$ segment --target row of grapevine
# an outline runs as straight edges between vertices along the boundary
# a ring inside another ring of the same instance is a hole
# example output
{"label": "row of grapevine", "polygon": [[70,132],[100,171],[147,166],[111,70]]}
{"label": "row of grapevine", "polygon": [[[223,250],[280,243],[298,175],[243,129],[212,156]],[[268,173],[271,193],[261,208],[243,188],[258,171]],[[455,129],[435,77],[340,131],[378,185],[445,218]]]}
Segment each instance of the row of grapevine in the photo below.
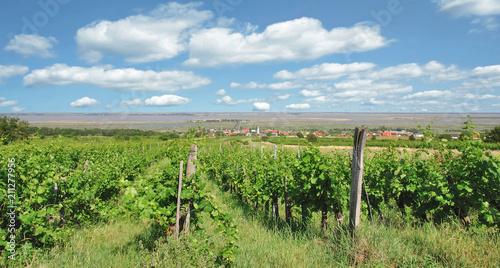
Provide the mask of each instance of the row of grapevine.
{"label": "row of grapevine", "polygon": [[[4,215],[15,210],[13,229],[8,227],[12,223],[10,217],[1,217],[0,226],[0,242],[3,247],[2,256],[7,257],[11,234],[16,237],[15,245],[18,250],[24,243],[39,248],[44,248],[63,243],[72,235],[75,229],[108,219],[112,216],[144,217],[154,219],[158,225],[167,232],[175,221],[175,201],[177,194],[179,167],[180,160],[187,159],[188,151],[188,143],[163,143],[154,144],[135,142],[85,142],[71,143],[63,138],[55,140],[16,144],[2,147],[2,153],[0,157],[0,176],[3,178],[0,183],[0,195],[4,201],[0,206],[0,212]],[[182,194],[183,212],[190,201],[195,212],[206,211],[219,226],[218,230],[227,237],[227,244],[223,252],[219,253],[221,262],[230,262],[234,257],[235,243],[237,232],[230,215],[221,211],[215,201],[204,193],[200,180],[196,176],[184,184]],[[196,213],[192,220],[196,228],[197,218]],[[152,164],[158,162],[157,168],[150,170]]]}
{"label": "row of grapevine", "polygon": [[[291,216],[290,210],[295,207],[301,208],[301,219],[305,223],[314,211],[322,211],[324,216],[322,221],[326,221],[327,211],[333,211],[337,217],[341,218],[344,208],[348,206],[350,175],[349,159],[348,155],[339,153],[329,156],[321,154],[316,147],[303,147],[297,155],[290,151],[282,149],[268,150],[246,147],[242,149],[236,147],[228,148],[220,146],[219,149],[203,151],[205,155],[201,157],[204,168],[211,178],[233,192],[238,198],[257,207],[264,207],[264,211],[271,211],[274,218],[278,214],[279,202],[285,203],[286,215]],[[292,220],[288,216],[287,221]]]}
{"label": "row of grapevine", "polygon": [[[365,158],[364,187],[370,201],[382,218],[380,204],[395,201],[403,213],[407,212],[416,218],[425,221],[432,220],[438,223],[447,218],[455,218],[467,225],[472,224],[490,226],[500,226],[500,160],[489,152],[482,150],[482,142],[469,140],[462,143],[458,150],[446,148],[446,143],[442,143],[438,150],[432,153],[424,149],[412,152],[402,151],[391,147],[384,150],[367,151]],[[351,161],[347,153],[335,152],[323,155],[316,146],[303,147],[297,152],[287,149],[260,149],[253,146],[235,146],[231,147],[224,145],[205,148],[203,160],[203,164],[210,177],[235,194],[240,199],[257,207],[263,205],[266,212],[270,201],[277,208],[278,199],[285,204],[285,210],[289,206],[301,211],[302,222],[306,221],[311,212],[322,211],[322,221],[326,220],[327,213],[333,213],[340,218],[349,204],[349,195],[351,172]]]}
{"label": "row of grapevine", "polygon": [[[28,242],[38,247],[53,245],[56,241],[64,240],[76,227],[97,221],[106,217],[114,208],[108,203],[115,198],[119,192],[121,185],[135,178],[147,167],[153,162],[161,158],[165,154],[156,145],[154,150],[147,149],[143,152],[143,144],[134,144],[137,146],[126,146],[111,144],[89,143],[70,144],[66,141],[53,140],[44,145],[37,143],[28,144],[24,143],[2,147],[0,175],[4,179],[0,182],[0,194],[3,200],[13,201],[15,203],[3,202],[0,209],[3,216],[10,210],[7,206],[15,206],[17,211],[16,220],[16,237],[22,238],[21,242]],[[9,225],[7,217],[2,217],[0,224],[0,233],[3,238]],[[12,163],[9,171],[7,163]],[[2,245],[7,242],[2,239]]]}

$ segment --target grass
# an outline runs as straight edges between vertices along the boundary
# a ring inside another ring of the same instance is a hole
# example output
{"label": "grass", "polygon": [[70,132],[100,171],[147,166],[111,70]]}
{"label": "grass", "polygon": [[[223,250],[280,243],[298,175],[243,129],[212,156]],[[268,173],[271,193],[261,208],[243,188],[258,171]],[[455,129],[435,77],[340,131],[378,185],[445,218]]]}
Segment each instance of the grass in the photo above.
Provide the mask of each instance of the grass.
{"label": "grass", "polygon": [[212,184],[208,184],[209,188],[233,215],[240,231],[240,238],[238,245],[240,252],[236,257],[235,267],[397,267],[498,267],[500,263],[500,237],[497,229],[471,229],[467,231],[458,223],[446,222],[441,224],[409,222],[402,217],[400,212],[392,208],[385,209],[386,220],[382,221],[377,219],[372,223],[365,218],[356,233],[354,240],[345,225],[333,225],[328,231],[322,231],[319,227],[320,215],[316,213],[307,229],[295,231],[281,223],[270,223],[265,216],[235,199]]}
{"label": "grass", "polygon": [[78,230],[64,246],[57,246],[48,251],[34,250],[25,249],[24,251],[29,254],[29,258],[18,260],[14,267],[136,267],[140,262],[139,246],[138,240],[150,240],[154,237],[151,232],[150,224],[144,220],[121,219],[107,224],[101,224],[88,228]]}

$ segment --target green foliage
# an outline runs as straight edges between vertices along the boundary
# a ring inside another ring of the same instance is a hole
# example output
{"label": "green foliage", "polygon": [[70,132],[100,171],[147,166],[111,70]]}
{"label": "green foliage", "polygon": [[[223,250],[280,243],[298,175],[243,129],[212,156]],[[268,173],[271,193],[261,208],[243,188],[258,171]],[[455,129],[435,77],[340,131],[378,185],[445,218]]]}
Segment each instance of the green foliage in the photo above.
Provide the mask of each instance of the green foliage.
{"label": "green foliage", "polygon": [[436,137],[440,140],[444,140],[443,139],[448,141],[452,141],[453,139],[451,135],[449,134],[441,134]]}
{"label": "green foliage", "polygon": [[307,140],[312,143],[314,143],[318,141],[318,138],[316,134],[312,133],[311,133],[307,135]]}
{"label": "green foliage", "polygon": [[173,132],[169,133],[163,134],[160,136],[159,135],[159,139],[164,141],[174,139],[178,139],[180,137],[177,133]]}
{"label": "green foliage", "polygon": [[29,125],[27,121],[23,121],[16,117],[8,117],[4,115],[0,117],[0,143],[5,145],[11,142],[19,140],[26,140],[28,137]]}
{"label": "green foliage", "polygon": [[486,137],[486,142],[495,143],[500,143],[500,126],[498,126],[494,128],[488,131],[487,130]]}
{"label": "green foliage", "polygon": [[[154,219],[166,232],[175,222],[175,203],[177,192],[178,164],[181,159],[187,159],[188,149],[187,143],[168,144],[164,147],[140,143],[114,141],[108,142],[76,142],[60,138],[52,140],[39,140],[32,144],[17,144],[5,147],[0,158],[0,165],[8,168],[0,169],[0,174],[3,179],[8,177],[14,181],[0,180],[0,197],[5,198],[13,194],[6,191],[15,183],[15,197],[8,197],[16,207],[16,247],[48,248],[64,244],[77,228],[89,226],[97,222],[106,221],[113,216],[143,217]],[[194,211],[204,211],[209,213],[227,243],[220,252],[214,253],[221,264],[228,264],[234,260],[235,247],[234,243],[237,238],[237,229],[232,223],[230,215],[220,210],[218,206],[204,191],[198,180],[194,177],[192,182],[188,181],[184,184],[182,193],[183,209],[191,202]],[[0,244],[5,247],[11,235],[7,233],[10,217],[2,217],[0,223]],[[166,156],[169,163],[149,176],[142,176],[148,167]],[[6,206],[0,206],[0,212],[6,216],[10,208]],[[195,213],[192,219],[195,230],[198,218]],[[2,250],[3,262],[9,252]]]}
{"label": "green foliage", "polygon": [[301,139],[304,138],[304,134],[302,132],[298,132],[297,135],[297,137]]}

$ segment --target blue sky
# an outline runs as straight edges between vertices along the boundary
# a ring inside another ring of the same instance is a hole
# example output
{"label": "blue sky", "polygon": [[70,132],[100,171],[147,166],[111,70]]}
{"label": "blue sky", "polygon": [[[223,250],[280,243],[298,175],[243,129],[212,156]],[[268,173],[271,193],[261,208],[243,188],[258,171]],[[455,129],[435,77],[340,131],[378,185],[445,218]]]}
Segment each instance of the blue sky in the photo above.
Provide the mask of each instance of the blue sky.
{"label": "blue sky", "polygon": [[338,1],[324,0],[308,1],[216,0],[193,2],[146,1],[42,0],[4,0],[0,6],[0,113],[74,112],[79,113],[123,112],[245,112],[258,111],[281,112],[379,112],[488,113],[500,111],[500,0],[366,0]]}

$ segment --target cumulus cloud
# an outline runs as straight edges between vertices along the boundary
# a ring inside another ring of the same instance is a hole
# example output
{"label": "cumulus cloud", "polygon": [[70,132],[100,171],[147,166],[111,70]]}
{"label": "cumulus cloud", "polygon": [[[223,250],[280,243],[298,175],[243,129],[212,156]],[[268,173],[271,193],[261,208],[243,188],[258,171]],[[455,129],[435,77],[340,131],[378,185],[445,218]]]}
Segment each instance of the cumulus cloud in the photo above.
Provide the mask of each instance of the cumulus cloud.
{"label": "cumulus cloud", "polygon": [[287,81],[288,82],[277,83],[273,83],[268,85],[268,88],[272,90],[286,90],[293,89],[301,87],[301,85],[296,83]]}
{"label": "cumulus cloud", "polygon": [[266,111],[270,110],[270,105],[269,103],[261,102],[257,102],[253,104],[254,110],[257,111]]}
{"label": "cumulus cloud", "polygon": [[316,97],[321,95],[321,91],[317,90],[306,90],[304,89],[299,92],[300,95],[304,97]]}
{"label": "cumulus cloud", "polygon": [[443,91],[437,90],[429,90],[431,91],[426,91],[414,93],[414,94],[403,97],[403,99],[450,99],[454,97],[455,95],[456,94],[448,90]]}
{"label": "cumulus cloud", "polygon": [[230,85],[231,88],[239,88],[256,89],[260,89],[265,88],[273,90],[286,90],[293,89],[301,87],[301,84],[299,83],[287,81],[287,82],[276,83],[266,84],[264,83],[250,82],[246,84],[236,83],[238,82],[232,82]]}
{"label": "cumulus cloud", "polygon": [[220,99],[217,99],[216,104],[233,105],[235,105],[243,103],[251,103],[261,101],[264,99],[253,98],[255,99],[247,99],[235,100],[231,97],[229,96],[225,96]]}
{"label": "cumulus cloud", "polygon": [[278,95],[276,98],[279,100],[285,100],[293,96],[290,94],[285,94],[283,95]]}
{"label": "cumulus cloud", "polygon": [[483,16],[496,15],[500,14],[500,0],[431,0],[439,6],[440,11],[448,13],[454,17],[469,16]]}
{"label": "cumulus cloud", "polygon": [[311,67],[302,69],[296,72],[289,72],[288,70],[284,70],[277,72],[274,76],[275,79],[280,79],[284,80],[293,79],[318,80],[333,80],[354,73],[366,71],[371,69],[375,67],[375,64],[363,62],[361,63],[340,64],[336,63],[324,63],[320,65],[315,65]]}
{"label": "cumulus cloud", "polygon": [[402,84],[382,83],[378,83],[371,80],[349,80],[334,84],[335,88],[341,91],[332,94],[333,96],[342,97],[349,97],[364,98],[384,96],[387,97],[394,97],[399,94],[408,93],[412,91],[413,87],[408,85]]}
{"label": "cumulus cloud", "polygon": [[13,76],[22,75],[23,75],[29,71],[29,68],[25,66],[15,65],[10,65],[4,66],[6,65],[0,65],[0,84],[3,83],[4,83],[4,79],[7,79]]}
{"label": "cumulus cloud", "polygon": [[189,42],[189,49],[190,57],[184,64],[191,66],[215,66],[229,64],[257,63],[271,61],[292,61],[314,59],[335,53],[362,52],[377,49],[388,45],[391,41],[380,35],[380,27],[360,23],[348,28],[340,27],[326,30],[318,19],[304,17],[298,19],[277,23],[270,25],[261,33],[254,33],[248,34],[237,32],[228,28],[218,27],[201,30],[193,34]]}
{"label": "cumulus cloud", "polygon": [[228,93],[223,89],[221,89],[216,92],[214,93],[217,95],[225,95]]}
{"label": "cumulus cloud", "polygon": [[173,106],[184,105],[190,102],[191,101],[190,99],[175,95],[163,95],[161,96],[154,96],[145,100],[145,104],[148,106]]}
{"label": "cumulus cloud", "polygon": [[159,5],[157,8],[148,14],[143,14],[131,16],[125,18],[117,21],[96,21],[78,30],[75,38],[81,58],[89,62],[94,63],[100,60],[106,55],[112,55],[124,57],[127,62],[138,63],[157,61],[172,58],[178,55],[186,49],[185,41],[189,36],[189,31],[201,25],[205,21],[213,17],[212,11],[198,11],[197,9],[202,3],[198,2],[196,3],[180,4],[172,1],[171,3]]}
{"label": "cumulus cloud", "polygon": [[4,97],[0,97],[0,107],[7,107],[14,106],[18,104],[18,101],[16,100],[8,100]]}
{"label": "cumulus cloud", "polygon": [[298,110],[309,109],[311,108],[310,104],[306,103],[302,103],[304,104],[291,104],[286,106],[287,109]]}
{"label": "cumulus cloud", "polygon": [[265,84],[253,82],[250,82],[246,84],[236,83],[238,82],[232,82],[230,85],[231,88],[246,88],[250,89],[265,88],[268,86]]}
{"label": "cumulus cloud", "polygon": [[70,103],[70,106],[74,108],[84,108],[92,106],[94,106],[100,103],[101,102],[95,99],[92,99],[88,97],[84,97],[82,98]]}
{"label": "cumulus cloud", "polygon": [[229,96],[225,96],[220,99],[217,99],[216,104],[235,105],[241,103],[241,101],[237,101],[232,99],[233,98]]}
{"label": "cumulus cloud", "polygon": [[144,102],[142,100],[138,99],[133,99],[135,100],[130,100],[122,101],[117,105],[122,107],[139,106],[144,105]]}
{"label": "cumulus cloud", "polygon": [[492,65],[490,66],[479,66],[473,69],[470,76],[467,80],[463,82],[460,88],[465,89],[472,89],[487,90],[496,88],[500,87],[500,65]]}
{"label": "cumulus cloud", "polygon": [[12,108],[12,112],[17,113],[21,112],[27,109],[24,107],[16,106]]}
{"label": "cumulus cloud", "polygon": [[96,66],[88,68],[75,66],[71,67],[64,64],[54,64],[54,65],[41,69],[34,70],[29,74],[24,77],[24,85],[28,87],[58,86],[76,84],[87,84],[110,89],[126,91],[146,91],[169,92],[175,92],[179,90],[199,88],[211,83],[210,79],[204,77],[198,76],[191,72],[173,70],[156,72],[151,70],[144,71],[131,68],[117,69],[113,69],[109,66]]}
{"label": "cumulus cloud", "polygon": [[46,37],[40,36],[36,34],[30,35],[25,34],[21,34],[13,37],[4,48],[7,51],[12,51],[25,57],[36,56],[43,58],[49,58],[57,56],[53,50],[53,45],[57,43],[57,40],[53,37]]}

